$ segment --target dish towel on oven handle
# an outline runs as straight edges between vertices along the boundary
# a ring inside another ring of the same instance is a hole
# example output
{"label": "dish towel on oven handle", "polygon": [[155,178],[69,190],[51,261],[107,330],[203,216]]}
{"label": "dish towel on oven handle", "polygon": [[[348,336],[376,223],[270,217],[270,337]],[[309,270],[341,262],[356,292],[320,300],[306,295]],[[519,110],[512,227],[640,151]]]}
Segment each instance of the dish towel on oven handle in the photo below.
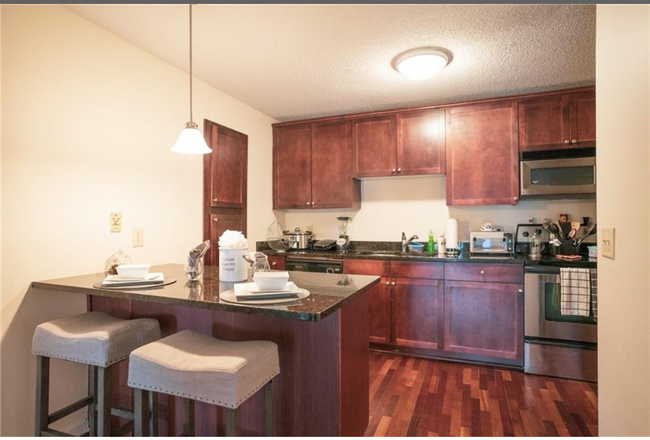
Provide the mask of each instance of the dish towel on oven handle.
{"label": "dish towel on oven handle", "polygon": [[591,294],[591,308],[594,319],[596,321],[598,316],[597,309],[597,305],[598,303],[597,298],[598,284],[597,273],[597,269],[590,269]]}
{"label": "dish towel on oven handle", "polygon": [[574,268],[560,268],[561,282],[561,314],[565,316],[578,316],[589,317],[591,310],[591,278],[590,269]]}

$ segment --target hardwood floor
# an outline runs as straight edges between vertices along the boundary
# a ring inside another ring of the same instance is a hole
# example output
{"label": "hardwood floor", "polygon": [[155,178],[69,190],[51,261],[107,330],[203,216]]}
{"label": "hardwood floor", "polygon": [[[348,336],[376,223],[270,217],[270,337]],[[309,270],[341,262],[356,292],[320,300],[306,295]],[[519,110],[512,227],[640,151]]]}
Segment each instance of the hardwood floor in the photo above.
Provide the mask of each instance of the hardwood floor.
{"label": "hardwood floor", "polygon": [[370,361],[370,422],[365,436],[597,436],[597,384],[525,374],[514,370],[437,361],[371,352]]}

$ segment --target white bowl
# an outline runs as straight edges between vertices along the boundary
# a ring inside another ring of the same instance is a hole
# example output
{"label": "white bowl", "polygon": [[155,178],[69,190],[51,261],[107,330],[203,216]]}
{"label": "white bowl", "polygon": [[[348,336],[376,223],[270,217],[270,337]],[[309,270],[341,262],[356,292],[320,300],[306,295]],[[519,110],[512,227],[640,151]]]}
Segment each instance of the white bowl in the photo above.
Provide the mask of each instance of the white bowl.
{"label": "white bowl", "polygon": [[117,267],[117,271],[120,278],[125,279],[143,279],[147,277],[151,264],[127,264],[125,265],[120,265]]}
{"label": "white bowl", "polygon": [[284,271],[277,271],[275,272],[256,272],[253,277],[254,282],[259,290],[271,290],[280,291],[285,289],[289,278],[288,272]]}

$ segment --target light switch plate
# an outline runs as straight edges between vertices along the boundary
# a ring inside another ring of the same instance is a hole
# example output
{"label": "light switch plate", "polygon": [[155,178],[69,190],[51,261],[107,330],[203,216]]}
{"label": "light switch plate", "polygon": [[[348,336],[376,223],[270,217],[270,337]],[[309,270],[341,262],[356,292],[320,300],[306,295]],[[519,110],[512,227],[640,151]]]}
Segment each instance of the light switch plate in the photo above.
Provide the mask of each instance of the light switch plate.
{"label": "light switch plate", "polygon": [[110,213],[110,232],[121,232],[122,228],[122,214],[118,212],[113,212],[115,213]]}
{"label": "light switch plate", "polygon": [[132,233],[132,246],[135,247],[143,247],[144,245],[143,232],[143,228],[133,228]]}
{"label": "light switch plate", "polygon": [[615,259],[615,228],[602,228],[600,236],[601,236],[601,248],[602,256],[606,258]]}

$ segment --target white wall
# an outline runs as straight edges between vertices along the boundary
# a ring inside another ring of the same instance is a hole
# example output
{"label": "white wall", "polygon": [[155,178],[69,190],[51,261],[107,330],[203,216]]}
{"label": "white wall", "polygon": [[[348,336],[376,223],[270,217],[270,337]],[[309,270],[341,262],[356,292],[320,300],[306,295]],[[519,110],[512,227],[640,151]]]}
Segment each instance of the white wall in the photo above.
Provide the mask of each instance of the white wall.
{"label": "white wall", "polygon": [[[189,248],[202,240],[202,157],[177,155],[169,151],[188,118],[188,75],[59,6],[3,6],[2,21],[2,145],[2,269],[5,276],[2,280],[2,435],[27,435],[32,433],[35,362],[29,351],[34,328],[40,322],[85,311],[85,298],[77,295],[29,290],[30,281],[101,271],[106,258],[120,246],[137,262],[182,262]],[[195,81],[195,120],[201,123],[204,117],[249,135],[249,238],[262,240],[272,219],[271,170],[272,119],[201,82]],[[53,409],[85,393],[83,370],[54,361]],[[123,213],[123,233],[109,233],[109,212]],[[132,227],[144,227],[144,248],[131,248]]]}
{"label": "white wall", "polygon": [[648,276],[650,267],[650,201],[649,197],[650,181],[648,176],[650,169],[650,7],[598,5],[597,14],[596,74],[597,102],[598,178],[598,208],[599,228],[616,227],[616,260],[599,258],[599,435],[604,436],[650,436],[650,280]]}
{"label": "white wall", "polygon": [[347,215],[353,217],[350,227],[350,236],[352,240],[366,241],[400,241],[402,231],[409,236],[416,234],[423,240],[427,239],[429,230],[433,229],[436,238],[445,231],[448,217],[459,219],[459,239],[469,240],[469,232],[477,230],[482,224],[489,222],[514,232],[518,223],[527,223],[530,216],[535,217],[535,221],[540,222],[546,217],[557,218],[560,213],[569,213],[572,218],[579,219],[584,216],[596,217],[596,203],[595,199],[585,200],[525,200],[514,206],[450,207],[446,207],[445,176],[413,176],[362,180],[362,205],[360,210],[303,210],[287,211],[285,218],[286,227],[292,229],[296,227],[312,230],[318,238],[334,238],[338,236],[336,216]]}

